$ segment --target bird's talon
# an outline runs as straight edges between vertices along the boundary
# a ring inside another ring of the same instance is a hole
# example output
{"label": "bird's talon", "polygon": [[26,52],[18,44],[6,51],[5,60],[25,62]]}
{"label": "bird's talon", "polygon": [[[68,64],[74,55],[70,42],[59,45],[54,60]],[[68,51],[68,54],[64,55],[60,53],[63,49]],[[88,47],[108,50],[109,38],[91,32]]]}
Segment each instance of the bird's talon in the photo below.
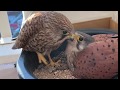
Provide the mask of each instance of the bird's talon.
{"label": "bird's talon", "polygon": [[58,64],[62,61],[59,60],[56,62],[51,61],[49,65],[53,67],[60,66],[60,64]]}

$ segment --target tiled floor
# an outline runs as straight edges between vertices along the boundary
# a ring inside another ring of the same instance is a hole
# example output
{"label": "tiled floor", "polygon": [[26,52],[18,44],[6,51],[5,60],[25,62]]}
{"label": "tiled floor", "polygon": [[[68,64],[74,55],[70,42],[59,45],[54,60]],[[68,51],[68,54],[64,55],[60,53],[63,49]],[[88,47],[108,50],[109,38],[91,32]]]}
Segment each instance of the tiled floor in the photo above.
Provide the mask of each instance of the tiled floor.
{"label": "tiled floor", "polygon": [[0,67],[0,79],[19,79],[18,74],[16,70],[16,68],[15,68],[13,63],[9,63],[11,64],[1,64]]}

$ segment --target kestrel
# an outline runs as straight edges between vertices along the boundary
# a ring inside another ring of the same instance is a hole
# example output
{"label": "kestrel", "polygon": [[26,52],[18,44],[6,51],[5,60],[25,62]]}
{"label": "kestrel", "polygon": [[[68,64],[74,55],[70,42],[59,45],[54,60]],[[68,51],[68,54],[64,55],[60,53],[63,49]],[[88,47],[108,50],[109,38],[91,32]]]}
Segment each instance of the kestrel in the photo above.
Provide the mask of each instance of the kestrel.
{"label": "kestrel", "polygon": [[74,33],[74,29],[73,26],[67,17],[60,13],[52,11],[46,11],[44,12],[40,12],[33,14],[29,17],[27,19],[25,22],[25,23],[21,29],[21,30],[12,49],[17,49],[21,48],[26,51],[36,52],[38,56],[39,61],[40,63],[42,62],[46,65],[48,65],[48,63],[44,56],[47,55],[49,59],[50,63],[50,65],[54,66],[55,64],[52,60],[50,55],[51,51],[56,50],[64,41],[69,39],[72,38],[77,40],[80,38]]}

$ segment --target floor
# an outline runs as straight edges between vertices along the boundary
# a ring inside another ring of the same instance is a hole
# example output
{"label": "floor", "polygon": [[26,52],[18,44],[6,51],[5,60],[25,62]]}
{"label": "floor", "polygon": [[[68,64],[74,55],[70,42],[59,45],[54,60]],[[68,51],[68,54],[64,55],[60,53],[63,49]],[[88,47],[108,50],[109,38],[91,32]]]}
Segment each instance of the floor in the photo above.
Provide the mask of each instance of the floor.
{"label": "floor", "polygon": [[18,74],[15,67],[14,68],[14,63],[11,63],[7,64],[0,64],[0,79],[19,79]]}

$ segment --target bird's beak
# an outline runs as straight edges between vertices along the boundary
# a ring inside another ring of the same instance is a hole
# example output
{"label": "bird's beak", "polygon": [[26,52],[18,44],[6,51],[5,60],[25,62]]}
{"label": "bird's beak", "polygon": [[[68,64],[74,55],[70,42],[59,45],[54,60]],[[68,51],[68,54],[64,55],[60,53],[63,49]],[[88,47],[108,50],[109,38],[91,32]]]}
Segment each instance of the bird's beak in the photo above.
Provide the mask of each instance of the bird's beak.
{"label": "bird's beak", "polygon": [[69,34],[69,37],[72,39],[79,41],[80,36],[76,34]]}

